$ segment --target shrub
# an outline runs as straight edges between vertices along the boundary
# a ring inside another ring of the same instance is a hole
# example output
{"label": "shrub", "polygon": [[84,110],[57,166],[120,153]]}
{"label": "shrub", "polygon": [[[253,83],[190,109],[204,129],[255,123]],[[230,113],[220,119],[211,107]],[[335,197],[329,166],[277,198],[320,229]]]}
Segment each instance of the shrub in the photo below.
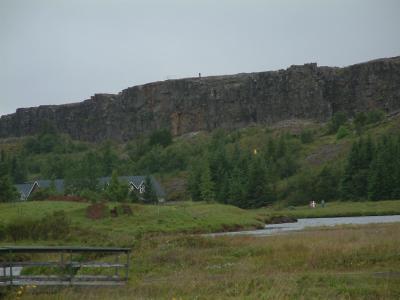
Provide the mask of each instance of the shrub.
{"label": "shrub", "polygon": [[87,218],[92,219],[99,219],[104,218],[107,214],[107,206],[103,203],[95,203],[87,207],[86,212],[86,214]]}
{"label": "shrub", "polygon": [[337,140],[339,140],[349,135],[349,132],[346,127],[342,126],[341,125],[337,132],[336,137]]}
{"label": "shrub", "polygon": [[357,133],[357,134],[361,134],[363,130],[363,127],[366,125],[367,121],[367,117],[365,113],[363,112],[359,112],[361,113],[357,113],[353,121],[354,127]]}
{"label": "shrub", "polygon": [[345,113],[341,112],[338,112],[334,114],[331,120],[328,125],[328,129],[329,133],[333,134],[337,132],[340,127],[346,123],[347,119],[347,117]]}
{"label": "shrub", "polygon": [[32,239],[36,240],[41,239],[45,240],[48,239],[60,239],[64,238],[68,234],[70,230],[70,226],[71,222],[64,211],[57,211],[50,215],[47,215],[40,220],[36,220],[28,218],[20,218],[16,219],[4,227],[5,236],[11,238],[15,242],[19,240],[28,239]]}
{"label": "shrub", "polygon": [[381,110],[377,109],[378,110],[373,110],[368,112],[366,116],[366,122],[367,124],[371,124],[376,123],[380,121],[385,117],[385,113]]}
{"label": "shrub", "polygon": [[51,194],[52,194],[50,189],[46,188],[40,188],[35,191],[30,195],[29,200],[34,201],[47,200]]}
{"label": "shrub", "polygon": [[2,223],[0,223],[0,240],[1,240],[5,239],[6,235],[6,228],[4,224]]}
{"label": "shrub", "polygon": [[100,197],[100,195],[98,193],[88,189],[83,189],[79,194],[80,197],[85,199],[95,204]]}
{"label": "shrub", "polygon": [[165,129],[161,129],[156,131],[151,134],[149,140],[149,144],[150,146],[159,145],[163,147],[165,147],[171,144],[172,142],[172,136],[169,130]]}
{"label": "shrub", "polygon": [[300,135],[300,139],[303,144],[311,143],[314,139],[314,132],[312,130],[308,129],[303,129]]}

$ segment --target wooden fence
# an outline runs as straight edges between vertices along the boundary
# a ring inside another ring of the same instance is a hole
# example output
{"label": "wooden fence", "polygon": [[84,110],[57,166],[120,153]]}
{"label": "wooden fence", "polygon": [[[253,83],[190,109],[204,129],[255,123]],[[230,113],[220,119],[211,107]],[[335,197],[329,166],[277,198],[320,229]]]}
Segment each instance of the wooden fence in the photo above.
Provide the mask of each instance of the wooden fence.
{"label": "wooden fence", "polygon": [[[0,247],[0,286],[23,285],[121,285],[125,284],[129,277],[129,263],[131,250],[127,248],[76,247]],[[37,260],[38,255],[40,257],[58,257],[58,259],[50,261]],[[112,258],[113,262],[98,261],[104,258],[108,259]],[[24,268],[31,269],[31,272],[24,272]],[[106,270],[106,274],[99,274]],[[90,270],[95,273],[90,275]]]}

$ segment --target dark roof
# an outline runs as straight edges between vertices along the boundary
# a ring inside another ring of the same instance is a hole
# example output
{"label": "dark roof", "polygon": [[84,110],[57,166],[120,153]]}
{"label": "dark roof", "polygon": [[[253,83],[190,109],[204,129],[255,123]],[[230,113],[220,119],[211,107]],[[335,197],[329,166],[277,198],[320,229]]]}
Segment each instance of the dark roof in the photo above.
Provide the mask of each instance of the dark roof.
{"label": "dark roof", "polygon": [[[54,185],[57,192],[59,193],[63,193],[64,191],[64,180],[60,179],[55,179],[54,181]],[[38,186],[41,188],[50,188],[52,185],[52,180],[37,180]]]}
{"label": "dark roof", "polygon": [[[53,181],[56,190],[59,194],[64,192],[64,179],[57,179],[55,180],[37,180],[32,182],[21,184],[16,184],[15,186],[20,194],[24,196],[25,198],[28,197],[35,183],[37,183],[40,188],[50,188]],[[146,176],[119,176],[118,179],[125,182],[132,183],[137,188],[144,184]],[[152,176],[150,176],[151,181],[156,194],[160,198],[164,198],[166,194],[164,190],[157,180]],[[100,177],[99,182],[100,186],[104,186],[111,181],[111,177]]]}
{"label": "dark roof", "polygon": [[17,190],[20,194],[24,196],[24,198],[28,196],[33,186],[33,184],[31,183],[25,183],[23,184],[16,184],[15,186]]}

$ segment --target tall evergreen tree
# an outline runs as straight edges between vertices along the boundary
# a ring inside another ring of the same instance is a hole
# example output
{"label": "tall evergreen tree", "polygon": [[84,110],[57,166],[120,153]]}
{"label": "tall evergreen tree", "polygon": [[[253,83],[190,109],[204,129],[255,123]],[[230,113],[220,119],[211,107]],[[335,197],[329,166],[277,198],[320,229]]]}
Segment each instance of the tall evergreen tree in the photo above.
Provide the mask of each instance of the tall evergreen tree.
{"label": "tall evergreen tree", "polygon": [[200,195],[202,200],[204,201],[211,202],[215,200],[215,188],[213,180],[212,182],[210,167],[208,161],[209,160],[204,160],[204,162],[201,169],[200,184],[199,189],[200,187]]}
{"label": "tall evergreen tree", "polygon": [[24,158],[20,156],[15,156],[11,159],[10,174],[11,178],[14,183],[22,183],[26,181],[27,179],[27,167]]}
{"label": "tall evergreen tree", "polygon": [[109,142],[105,142],[100,151],[101,165],[102,165],[101,172],[103,176],[110,176],[115,168],[118,160],[118,158],[114,151],[113,151],[111,142],[107,141]]}
{"label": "tall evergreen tree", "polygon": [[88,152],[77,164],[73,164],[68,171],[65,179],[68,192],[77,193],[85,189],[92,191],[97,191],[99,187],[99,183],[98,179],[101,173],[100,167],[98,163],[99,159],[95,152]]}
{"label": "tall evergreen tree", "polygon": [[196,161],[194,162],[193,162],[190,169],[189,170],[189,174],[187,186],[188,186],[188,190],[193,201],[200,201],[201,199],[200,185],[201,177],[201,169],[202,171],[201,165],[201,161]]}
{"label": "tall evergreen tree", "polygon": [[267,181],[267,174],[266,170],[265,163],[261,157],[257,155],[253,160],[250,168],[248,188],[248,193],[247,197],[248,201],[247,205],[254,208],[261,207],[272,203],[275,199],[273,189],[271,183]]}
{"label": "tall evergreen tree", "polygon": [[117,202],[122,202],[126,200],[128,196],[128,185],[119,181],[118,178],[116,171],[113,171],[112,174],[111,179],[108,185],[105,189],[104,192],[104,196],[105,196],[107,200]]}
{"label": "tall evergreen tree", "polygon": [[238,167],[235,167],[232,172],[228,182],[229,189],[228,194],[228,203],[242,208],[246,208],[247,206],[247,193],[248,195],[247,188],[247,179],[243,170]]}
{"label": "tall evergreen tree", "polygon": [[318,175],[316,179],[315,186],[315,197],[319,200],[332,200],[337,199],[338,195],[338,177],[333,171],[330,167],[325,166]]}
{"label": "tall evergreen tree", "polygon": [[143,198],[144,202],[150,204],[154,204],[158,202],[157,196],[154,190],[154,189],[150,176],[146,176],[145,181],[145,190],[143,194]]}
{"label": "tall evergreen tree", "polygon": [[361,138],[358,142],[354,143],[348,156],[343,178],[341,182],[341,198],[351,200],[363,199],[367,199],[368,195],[368,180],[369,168],[372,158],[374,152],[372,143],[369,138],[366,142]]}
{"label": "tall evergreen tree", "polygon": [[18,193],[16,189],[12,183],[10,177],[7,175],[2,175],[4,176],[0,176],[0,202],[9,202],[14,201],[18,199]]}
{"label": "tall evergreen tree", "polygon": [[397,150],[396,145],[394,141],[391,137],[384,136],[380,143],[377,145],[376,155],[371,164],[371,168],[369,171],[369,184],[368,188],[369,192],[369,198],[373,200],[377,200],[390,199],[396,194],[397,186],[396,172],[397,172],[396,165],[397,167],[396,160],[398,159],[396,156]]}

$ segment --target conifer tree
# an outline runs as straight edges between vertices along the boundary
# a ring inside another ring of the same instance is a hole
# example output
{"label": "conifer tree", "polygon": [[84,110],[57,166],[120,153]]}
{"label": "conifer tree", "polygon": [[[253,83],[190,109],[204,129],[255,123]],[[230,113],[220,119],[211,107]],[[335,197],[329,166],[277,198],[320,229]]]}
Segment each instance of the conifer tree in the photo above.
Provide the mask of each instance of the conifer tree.
{"label": "conifer tree", "polygon": [[99,187],[98,177],[100,177],[101,171],[98,163],[99,159],[96,153],[92,152],[88,152],[81,160],[71,166],[70,167],[66,175],[65,182],[68,191],[74,193],[78,193],[86,189],[92,191],[97,191]]}
{"label": "conifer tree", "polygon": [[204,162],[201,169],[200,184],[199,189],[200,187],[200,193],[202,201],[211,202],[215,200],[215,186],[213,181],[212,181],[210,168],[209,165],[208,160],[204,160]]}
{"label": "conifer tree", "polygon": [[201,199],[200,185],[201,177],[201,162],[193,162],[193,163],[189,171],[188,184],[188,190],[193,201],[200,201]]}
{"label": "conifer tree", "polygon": [[150,176],[146,176],[144,186],[145,184],[145,189],[143,195],[144,202],[150,204],[154,204],[158,202],[157,196],[154,190],[154,189]]}
{"label": "conifer tree", "polygon": [[272,203],[275,199],[273,190],[270,182],[267,181],[267,176],[265,164],[261,157],[261,156],[256,155],[252,162],[249,173],[248,193],[247,197],[248,201],[247,206],[249,207],[256,208],[264,206]]}
{"label": "conifer tree", "polygon": [[117,202],[122,202],[126,200],[128,195],[128,187],[126,184],[122,183],[118,180],[118,177],[116,172],[115,169],[112,173],[111,179],[109,184],[108,185],[105,189],[104,193],[107,200]]}
{"label": "conifer tree", "polygon": [[16,189],[12,183],[10,178],[8,175],[4,175],[0,177],[0,202],[9,202],[14,201],[18,199],[18,193]]}
{"label": "conifer tree", "polygon": [[317,199],[322,200],[332,200],[337,198],[338,196],[338,178],[331,168],[325,166],[318,175],[316,179],[315,186],[315,195]]}
{"label": "conifer tree", "polygon": [[369,138],[366,142],[362,139],[358,140],[360,141],[354,143],[348,156],[347,162],[345,168],[344,174],[341,183],[341,198],[351,200],[362,199],[366,199],[368,195],[368,180],[369,168],[373,154],[373,148],[372,143]]}
{"label": "conifer tree", "polygon": [[243,171],[239,167],[235,167],[233,170],[229,179],[228,203],[242,208],[246,208],[247,204],[247,183],[245,175]]}
{"label": "conifer tree", "polygon": [[25,161],[23,157],[19,156],[13,156],[11,160],[10,167],[10,175],[14,183],[22,183],[26,181],[27,177],[27,169]]}
{"label": "conifer tree", "polygon": [[113,171],[115,169],[118,158],[117,156],[112,149],[112,145],[111,142],[107,142],[102,146],[101,151],[101,162],[102,168],[101,172],[103,176],[109,176]]}

